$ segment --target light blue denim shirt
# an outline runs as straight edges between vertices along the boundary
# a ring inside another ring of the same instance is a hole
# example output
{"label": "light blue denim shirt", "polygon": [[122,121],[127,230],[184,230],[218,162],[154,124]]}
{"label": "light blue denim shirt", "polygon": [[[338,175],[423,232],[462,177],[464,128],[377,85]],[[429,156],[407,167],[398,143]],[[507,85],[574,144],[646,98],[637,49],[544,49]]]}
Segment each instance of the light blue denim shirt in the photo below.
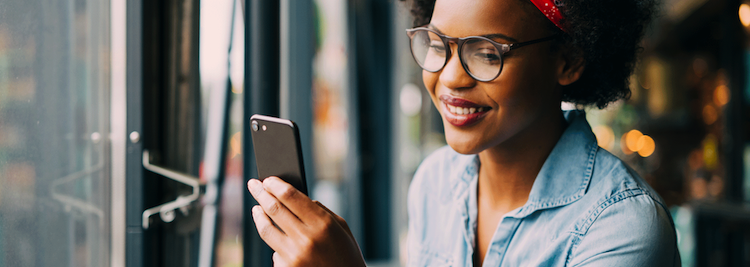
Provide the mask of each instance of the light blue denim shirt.
{"label": "light blue denim shirt", "polygon": [[[504,215],[496,229],[482,266],[680,266],[673,222],[664,202],[651,187],[617,157],[600,148],[582,111],[565,111],[568,126],[544,164],[535,180],[526,204]],[[477,222],[477,187],[479,160],[476,155],[462,155],[445,146],[424,160],[417,171],[409,189],[408,204],[409,225],[408,246],[408,266],[472,266]]]}

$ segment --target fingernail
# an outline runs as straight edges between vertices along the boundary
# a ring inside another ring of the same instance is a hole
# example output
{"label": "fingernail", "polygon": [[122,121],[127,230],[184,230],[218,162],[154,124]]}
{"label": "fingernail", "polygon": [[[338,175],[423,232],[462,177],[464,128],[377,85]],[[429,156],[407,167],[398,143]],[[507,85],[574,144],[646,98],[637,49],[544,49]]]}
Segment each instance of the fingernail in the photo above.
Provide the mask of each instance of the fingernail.
{"label": "fingernail", "polygon": [[248,186],[253,189],[254,189],[258,188],[261,183],[259,180],[255,179],[250,179],[248,183]]}
{"label": "fingernail", "polygon": [[278,179],[281,179],[275,176],[269,176],[268,178],[264,179],[263,183],[270,183],[272,184],[278,182]]}
{"label": "fingernail", "polygon": [[255,205],[252,209],[252,213],[256,214],[260,212],[260,207],[259,205]]}

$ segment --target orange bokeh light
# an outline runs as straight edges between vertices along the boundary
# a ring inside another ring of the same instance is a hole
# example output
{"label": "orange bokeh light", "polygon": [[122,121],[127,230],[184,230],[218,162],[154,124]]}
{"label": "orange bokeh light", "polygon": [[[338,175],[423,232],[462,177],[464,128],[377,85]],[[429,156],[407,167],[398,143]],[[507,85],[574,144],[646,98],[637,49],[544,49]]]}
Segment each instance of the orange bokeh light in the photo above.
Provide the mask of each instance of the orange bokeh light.
{"label": "orange bokeh light", "polygon": [[644,135],[639,131],[634,129],[628,132],[625,137],[626,145],[629,150],[634,152],[640,150],[640,148],[638,142],[639,138],[640,138]]}
{"label": "orange bokeh light", "polygon": [[750,7],[746,4],[741,4],[738,13],[741,22],[743,26],[748,27],[750,27]]}
{"label": "orange bokeh light", "polygon": [[716,89],[715,87],[713,99],[715,104],[720,107],[725,105],[729,102],[731,95],[731,93],[726,85],[719,85]]}
{"label": "orange bokeh light", "polygon": [[705,124],[710,125],[717,121],[719,116],[717,111],[711,104],[707,105],[703,108],[703,119]]}
{"label": "orange bokeh light", "polygon": [[625,155],[629,155],[636,152],[643,157],[647,157],[653,154],[655,150],[655,141],[649,136],[644,134],[638,130],[634,129],[622,135],[620,142],[620,146],[622,150]]}
{"label": "orange bokeh light", "polygon": [[645,157],[652,155],[655,150],[655,143],[653,139],[649,136],[647,135],[643,135],[637,141],[638,145],[637,145],[640,149],[637,151],[640,156]]}
{"label": "orange bokeh light", "polygon": [[625,155],[629,155],[635,152],[631,150],[627,147],[627,138],[628,134],[627,133],[621,136],[620,145],[621,149]]}

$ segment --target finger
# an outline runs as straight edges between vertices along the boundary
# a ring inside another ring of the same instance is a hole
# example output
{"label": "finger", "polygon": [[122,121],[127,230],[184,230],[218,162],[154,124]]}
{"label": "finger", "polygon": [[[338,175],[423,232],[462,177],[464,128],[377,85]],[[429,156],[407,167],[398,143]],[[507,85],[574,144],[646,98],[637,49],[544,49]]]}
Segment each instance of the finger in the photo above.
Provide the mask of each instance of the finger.
{"label": "finger", "polygon": [[332,216],[336,221],[347,233],[354,241],[354,237],[350,230],[346,221],[341,217],[333,212],[320,202],[316,200],[313,200],[313,202],[322,208]]}
{"label": "finger", "polygon": [[273,264],[274,267],[282,267],[289,266],[289,265],[278,252],[274,252],[272,256]]}
{"label": "finger", "polygon": [[346,225],[346,221],[341,217],[333,212],[323,204],[320,202],[316,200],[313,200],[313,202],[323,209],[328,213],[341,225]]}
{"label": "finger", "polygon": [[259,235],[273,250],[282,252],[288,242],[288,237],[280,230],[275,226],[269,217],[265,214],[263,210],[260,206],[257,205],[252,208],[252,217]]}
{"label": "finger", "polygon": [[326,212],[310,200],[311,199],[286,182],[277,177],[272,176],[265,179],[263,183],[265,190],[274,196],[304,223],[309,224],[311,220],[316,220],[321,216],[325,216]]}
{"label": "finger", "polygon": [[251,179],[248,183],[248,188],[253,196],[261,206],[265,214],[269,216],[271,220],[277,224],[285,233],[297,233],[302,225],[301,221],[293,213],[288,210],[286,206],[275,197],[265,190],[261,182],[256,179]]}

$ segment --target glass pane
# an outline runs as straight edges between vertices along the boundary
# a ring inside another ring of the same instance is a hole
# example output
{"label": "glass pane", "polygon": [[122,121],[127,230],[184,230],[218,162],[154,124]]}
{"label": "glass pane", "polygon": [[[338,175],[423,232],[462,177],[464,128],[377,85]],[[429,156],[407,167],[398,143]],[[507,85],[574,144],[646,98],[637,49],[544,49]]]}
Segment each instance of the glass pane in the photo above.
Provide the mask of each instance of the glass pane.
{"label": "glass pane", "polygon": [[109,88],[109,5],[108,1],[80,0],[52,1],[30,0],[3,0],[0,4],[0,266],[109,266],[110,236],[110,221]]}
{"label": "glass pane", "polygon": [[347,64],[347,29],[346,2],[341,0],[315,0],[317,22],[318,28],[316,32],[318,45],[313,61],[313,151],[313,158],[315,166],[315,176],[314,186],[311,190],[311,195],[325,205],[331,210],[349,220],[352,214],[347,214],[347,201],[343,201],[343,185],[352,177],[345,177],[347,160],[350,151],[349,142],[350,136],[348,110],[350,111]]}
{"label": "glass pane", "polygon": [[[242,97],[244,78],[244,39],[244,25],[241,0],[201,1],[200,52],[201,89],[203,103],[208,103],[203,111],[203,117],[208,118],[208,109],[212,108],[212,99],[218,96],[217,92],[227,89],[227,82],[231,83],[231,95],[229,119],[229,138],[224,180],[221,189],[217,230],[214,266],[222,267],[241,266],[243,262],[243,223],[242,212],[243,208],[242,195],[246,188],[243,181],[242,128],[243,105]],[[209,128],[208,121],[202,126],[206,132],[214,130]],[[228,52],[231,44],[231,52]]]}

